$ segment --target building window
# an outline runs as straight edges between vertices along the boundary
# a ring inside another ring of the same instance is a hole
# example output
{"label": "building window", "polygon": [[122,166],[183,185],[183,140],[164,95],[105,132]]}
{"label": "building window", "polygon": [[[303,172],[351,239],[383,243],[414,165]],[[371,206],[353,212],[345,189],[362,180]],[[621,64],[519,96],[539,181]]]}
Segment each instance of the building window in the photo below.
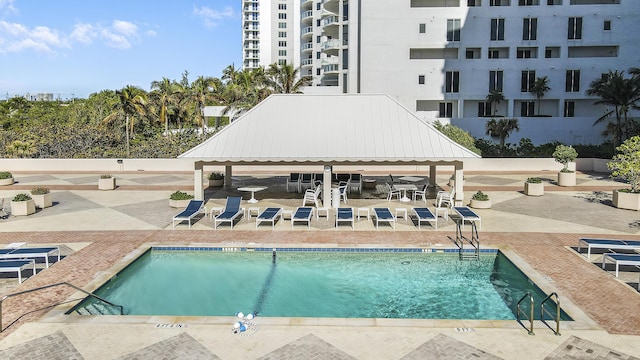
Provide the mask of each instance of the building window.
{"label": "building window", "polygon": [[466,59],[474,59],[474,51],[472,50],[466,50],[465,55]]}
{"label": "building window", "polygon": [[419,75],[418,78],[418,84],[422,84],[421,85],[425,84],[425,75]]}
{"label": "building window", "polygon": [[477,7],[481,6],[481,0],[468,0],[467,2],[467,6],[470,7]]}
{"label": "building window", "polygon": [[453,116],[453,103],[451,102],[443,102],[439,103],[439,117],[442,118],[452,118]]}
{"label": "building window", "polygon": [[279,41],[278,44],[279,47],[287,47],[287,41]]}
{"label": "building window", "polygon": [[485,117],[492,116],[491,106],[491,102],[479,102],[478,105],[478,117]]}
{"label": "building window", "polygon": [[582,37],[582,18],[580,17],[570,17],[568,20],[568,39],[571,40],[581,39]]}
{"label": "building window", "polygon": [[523,40],[536,40],[537,38],[537,18],[524,18],[523,21]]}
{"label": "building window", "polygon": [[489,6],[509,6],[510,4],[509,0],[490,0],[489,2]]}
{"label": "building window", "polygon": [[603,24],[603,30],[608,31],[612,30],[611,29],[611,21],[609,20],[605,20]]}
{"label": "building window", "polygon": [[580,90],[580,70],[567,70],[566,73],[566,92],[579,92]]}
{"label": "building window", "polygon": [[445,93],[458,93],[459,91],[459,71],[447,71],[446,73],[445,84]]}
{"label": "building window", "polygon": [[321,59],[321,52],[316,52],[316,59]]}
{"label": "building window", "polygon": [[321,36],[316,36],[316,43],[321,43]]}
{"label": "building window", "polygon": [[317,20],[316,21],[316,27],[320,27],[321,25],[321,20],[319,19]]}
{"label": "building window", "polygon": [[491,19],[491,34],[490,39],[494,41],[500,40],[504,40],[504,31],[505,19],[500,18],[502,19]]}
{"label": "building window", "polygon": [[286,29],[287,27],[287,23],[285,22],[279,22],[278,24],[278,28],[282,29]]}
{"label": "building window", "polygon": [[564,100],[564,117],[575,117],[575,102],[573,101]]}
{"label": "building window", "polygon": [[533,49],[522,48],[518,48],[517,51],[517,58],[531,58],[536,57],[538,56],[534,56],[534,51],[531,50]]}
{"label": "building window", "polygon": [[316,75],[319,76],[321,75],[321,68],[317,68],[316,71]]}
{"label": "building window", "polygon": [[422,23],[420,24],[419,25],[419,33],[426,33],[426,24]]}
{"label": "building window", "polygon": [[316,4],[316,10],[321,10],[322,4],[323,3],[319,2]]}
{"label": "building window", "polygon": [[500,51],[495,49],[489,49],[488,52],[488,58],[491,59],[496,59],[500,58]]}
{"label": "building window", "polygon": [[278,13],[278,19],[283,19],[281,20],[287,19],[286,13]]}
{"label": "building window", "polygon": [[535,70],[523,70],[521,74],[521,92],[529,92],[535,81],[536,74]]}
{"label": "building window", "polygon": [[285,38],[287,37],[287,33],[285,32],[278,32],[278,37],[281,38]]}
{"label": "building window", "polygon": [[539,0],[519,0],[518,6],[530,6],[539,5]]}
{"label": "building window", "polygon": [[281,10],[285,10],[287,9],[287,5],[285,4],[278,4],[278,9]]}
{"label": "building window", "polygon": [[285,50],[279,50],[278,53],[279,56],[285,57],[287,55],[287,51]]}
{"label": "building window", "polygon": [[502,92],[503,90],[503,71],[490,71],[490,78],[489,91],[497,91]]}
{"label": "building window", "polygon": [[447,19],[447,41],[460,41],[460,36],[461,20],[459,19]]}
{"label": "building window", "polygon": [[533,101],[522,101],[520,105],[521,105],[521,110],[520,115],[524,117],[531,116],[532,116],[536,113],[534,113],[535,109],[535,102]]}

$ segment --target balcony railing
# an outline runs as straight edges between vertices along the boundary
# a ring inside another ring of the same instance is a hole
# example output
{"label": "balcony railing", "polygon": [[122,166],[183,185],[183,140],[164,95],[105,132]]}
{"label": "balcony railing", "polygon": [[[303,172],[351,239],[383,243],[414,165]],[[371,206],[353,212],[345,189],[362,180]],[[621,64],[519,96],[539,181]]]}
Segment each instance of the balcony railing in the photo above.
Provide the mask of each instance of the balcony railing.
{"label": "balcony railing", "polygon": [[326,40],[323,44],[322,42],[322,50],[324,50],[338,48],[341,46],[341,41],[338,39],[331,39],[327,41]]}
{"label": "balcony railing", "polygon": [[333,15],[323,19],[322,22],[323,26],[337,25],[339,22],[339,17],[334,15]]}
{"label": "balcony railing", "polygon": [[301,48],[301,50],[308,50],[313,48],[313,43],[311,42],[307,42],[309,43],[304,43]]}
{"label": "balcony railing", "polygon": [[313,32],[313,27],[307,27],[303,28],[301,34],[302,32],[302,35],[308,34]]}
{"label": "balcony railing", "polygon": [[313,64],[313,59],[302,59],[301,61],[301,65],[304,66],[308,66]]}
{"label": "balcony railing", "polygon": [[314,14],[313,10],[306,10],[308,11],[304,11],[301,15],[302,20],[303,19],[311,17],[313,17],[313,12]]}

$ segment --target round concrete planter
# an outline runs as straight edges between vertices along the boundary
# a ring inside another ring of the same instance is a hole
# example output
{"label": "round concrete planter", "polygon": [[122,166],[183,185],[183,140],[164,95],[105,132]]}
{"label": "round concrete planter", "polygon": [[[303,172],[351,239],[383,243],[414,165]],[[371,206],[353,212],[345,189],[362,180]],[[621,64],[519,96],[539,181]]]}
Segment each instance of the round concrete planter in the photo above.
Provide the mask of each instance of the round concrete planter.
{"label": "round concrete planter", "polygon": [[191,200],[190,199],[182,200],[171,200],[170,198],[169,202],[169,206],[175,208],[182,208],[182,209],[186,208],[189,203]]}
{"label": "round concrete planter", "polygon": [[11,214],[15,216],[25,216],[36,213],[35,203],[33,199],[29,200],[23,201],[11,201]]}
{"label": "round concrete planter", "polygon": [[36,207],[43,209],[52,206],[52,198],[51,193],[47,193],[49,194],[44,194],[36,195],[32,194],[31,196],[34,202]]}
{"label": "round concrete planter", "polygon": [[477,200],[471,199],[470,202],[469,206],[472,208],[481,209],[486,209],[491,208],[491,200]]}
{"label": "round concrete planter", "polygon": [[11,185],[14,183],[14,178],[12,177],[10,178],[4,179],[0,179],[0,186],[4,186]]}
{"label": "round concrete planter", "polygon": [[524,185],[524,191],[525,195],[532,196],[542,196],[544,193],[544,183],[533,183],[525,182]]}
{"label": "round concrete planter", "polygon": [[220,187],[224,185],[224,180],[222,179],[218,180],[208,180],[209,182],[209,187]]}
{"label": "round concrete planter", "polygon": [[622,192],[618,190],[613,190],[613,202],[614,206],[618,208],[625,209],[636,210],[636,211],[640,210],[640,193],[634,193]]}
{"label": "round concrete planter", "polygon": [[101,190],[114,190],[116,186],[116,180],[115,176],[110,178],[100,178],[98,182],[98,189]]}
{"label": "round concrete planter", "polygon": [[576,184],[576,173],[574,172],[559,172],[558,175],[558,185],[561,186],[566,187],[575,186]]}

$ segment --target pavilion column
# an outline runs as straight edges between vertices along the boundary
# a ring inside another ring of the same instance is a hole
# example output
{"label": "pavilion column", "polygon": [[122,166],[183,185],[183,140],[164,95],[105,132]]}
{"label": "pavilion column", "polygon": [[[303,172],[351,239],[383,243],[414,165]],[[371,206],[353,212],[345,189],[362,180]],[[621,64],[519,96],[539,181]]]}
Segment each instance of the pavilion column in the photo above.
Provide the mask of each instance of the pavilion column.
{"label": "pavilion column", "polygon": [[201,163],[196,163],[196,165],[194,171],[194,198],[197,200],[204,200],[204,196],[203,175],[203,167]]}
{"label": "pavilion column", "polygon": [[437,166],[435,165],[430,165],[429,168],[429,187],[431,187],[435,188],[436,184]]}
{"label": "pavilion column", "polygon": [[456,165],[454,177],[455,181],[455,206],[462,206],[464,199],[464,188],[463,190],[464,180],[463,171],[462,167],[458,168],[458,165]]}
{"label": "pavilion column", "polygon": [[331,184],[332,174],[332,167],[329,165],[324,165],[323,169],[323,181],[322,198],[323,208],[331,208],[332,192]]}
{"label": "pavilion column", "polygon": [[225,167],[225,171],[224,188],[228,189],[232,188],[233,184],[232,183],[232,166],[230,165],[226,165]]}

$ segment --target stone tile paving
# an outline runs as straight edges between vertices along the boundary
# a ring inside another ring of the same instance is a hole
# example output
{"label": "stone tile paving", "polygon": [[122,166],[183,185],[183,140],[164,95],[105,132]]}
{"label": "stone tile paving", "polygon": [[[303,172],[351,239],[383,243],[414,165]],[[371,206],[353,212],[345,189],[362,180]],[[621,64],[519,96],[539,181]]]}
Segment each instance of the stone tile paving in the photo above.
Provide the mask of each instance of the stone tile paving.
{"label": "stone tile paving", "polygon": [[433,338],[423,344],[408,354],[402,357],[401,360],[444,359],[462,359],[497,360],[501,358],[454,339],[442,334],[438,334]]}
{"label": "stone tile paving", "polygon": [[120,360],[145,360],[168,359],[212,360],[221,359],[210,351],[187,333],[183,333],[159,342],[134,352],[118,358]]}
{"label": "stone tile paving", "polygon": [[80,360],[84,358],[81,355],[65,335],[60,331],[12,347],[4,350],[0,350],[0,358],[7,360],[23,360],[27,359],[36,360]]}
{"label": "stone tile paving", "polygon": [[544,359],[547,360],[639,360],[640,358],[620,353],[608,348],[586,340],[571,335],[571,337]]}
{"label": "stone tile paving", "polygon": [[261,360],[298,360],[296,359],[321,360],[329,359],[334,360],[342,360],[355,359],[354,357],[337,348],[329,343],[312,334],[309,334],[284,346],[264,356],[257,358]]}

